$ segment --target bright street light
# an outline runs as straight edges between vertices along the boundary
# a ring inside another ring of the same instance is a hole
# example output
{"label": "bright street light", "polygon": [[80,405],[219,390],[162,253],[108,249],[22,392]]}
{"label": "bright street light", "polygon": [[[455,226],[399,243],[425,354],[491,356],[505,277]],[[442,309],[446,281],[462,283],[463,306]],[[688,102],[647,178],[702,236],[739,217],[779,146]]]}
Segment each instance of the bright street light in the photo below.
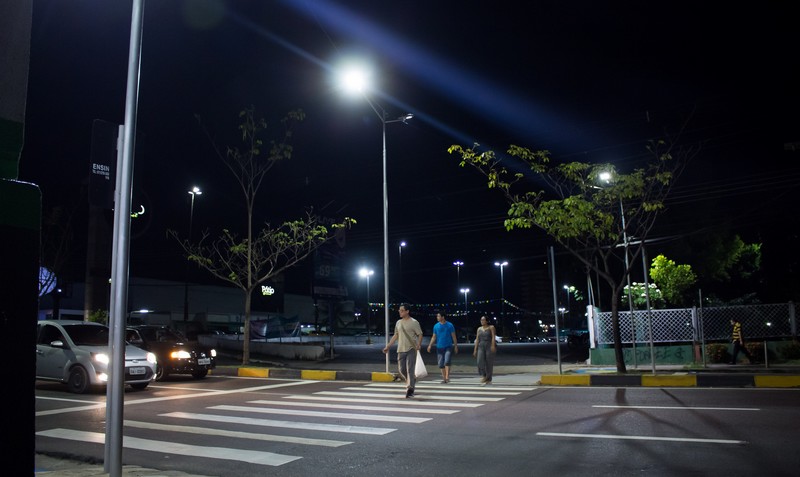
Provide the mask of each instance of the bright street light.
{"label": "bright street light", "polygon": [[468,315],[468,304],[467,297],[470,290],[469,288],[464,288],[460,289],[460,292],[464,294],[465,312],[465,323],[466,323]]}
{"label": "bright street light", "polygon": [[371,344],[371,334],[370,319],[371,315],[370,294],[369,289],[370,291],[370,278],[374,273],[374,271],[370,269],[362,268],[358,271],[361,278],[366,278],[367,286],[367,317],[366,321],[367,337],[366,344]]}
{"label": "bright street light", "polygon": [[[187,241],[191,244],[193,219],[193,213],[195,196],[203,194],[199,187],[194,186],[188,192],[191,196],[188,234]],[[188,322],[189,314],[189,306],[188,281],[189,265],[188,260],[185,266],[184,309],[184,322]]]}
{"label": "bright street light", "polygon": [[457,270],[457,287],[460,287],[460,268],[464,265],[463,261],[458,260],[453,262],[453,265],[456,266]]}
{"label": "bright street light", "polygon": [[507,260],[502,262],[495,262],[494,265],[500,268],[501,290],[501,322],[504,334],[505,332],[505,314],[504,310],[505,308],[504,285],[504,278],[503,271],[504,267],[508,265]]}
{"label": "bright street light", "polygon": [[[408,113],[393,120],[387,120],[385,110],[376,103],[370,100],[366,93],[369,81],[369,74],[362,68],[348,68],[341,77],[342,85],[349,91],[360,94],[373,110],[381,121],[382,129],[382,163],[383,197],[383,238],[384,272],[384,298],[385,332],[385,347],[389,342],[389,309],[390,305],[389,292],[389,254],[388,231],[388,202],[387,169],[386,124],[401,122],[405,123],[414,116]],[[386,353],[386,372],[389,373],[389,353]]]}

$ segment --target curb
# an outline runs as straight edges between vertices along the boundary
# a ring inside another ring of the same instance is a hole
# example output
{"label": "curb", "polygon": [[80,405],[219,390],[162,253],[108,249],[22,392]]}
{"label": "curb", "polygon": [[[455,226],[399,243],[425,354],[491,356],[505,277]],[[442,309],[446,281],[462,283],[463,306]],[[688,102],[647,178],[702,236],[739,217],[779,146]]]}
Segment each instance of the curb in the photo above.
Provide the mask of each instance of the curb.
{"label": "curb", "polygon": [[392,382],[396,379],[395,373],[373,372],[318,370],[307,370],[284,368],[238,367],[240,368],[218,368],[211,371],[211,374],[224,375],[229,375],[241,377],[270,378],[297,379],[302,379],[324,381],[330,380]]}
{"label": "curb", "polygon": [[638,386],[647,387],[744,387],[767,388],[793,388],[800,387],[800,375],[751,375],[689,374],[641,375],[618,375],[614,374],[596,375],[566,375],[542,375],[540,383],[544,385],[557,386]]}

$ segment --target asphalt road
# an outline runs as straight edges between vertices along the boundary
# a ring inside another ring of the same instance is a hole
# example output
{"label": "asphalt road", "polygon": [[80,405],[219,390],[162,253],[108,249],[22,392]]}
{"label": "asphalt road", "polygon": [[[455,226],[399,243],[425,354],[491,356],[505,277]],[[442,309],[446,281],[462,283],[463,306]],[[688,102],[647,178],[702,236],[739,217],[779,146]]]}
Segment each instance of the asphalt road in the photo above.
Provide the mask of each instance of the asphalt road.
{"label": "asphalt road", "polygon": [[[573,388],[567,387],[477,386],[473,377],[452,380],[451,384],[420,383],[416,398],[404,399],[401,383],[326,382],[210,376],[202,381],[176,375],[143,391],[126,391],[123,463],[210,476],[335,476],[486,475],[746,475],[795,476],[800,464],[800,453],[796,452],[800,390],[743,389]],[[100,460],[103,456],[104,394],[72,395],[56,384],[39,382],[36,389],[36,451]]]}

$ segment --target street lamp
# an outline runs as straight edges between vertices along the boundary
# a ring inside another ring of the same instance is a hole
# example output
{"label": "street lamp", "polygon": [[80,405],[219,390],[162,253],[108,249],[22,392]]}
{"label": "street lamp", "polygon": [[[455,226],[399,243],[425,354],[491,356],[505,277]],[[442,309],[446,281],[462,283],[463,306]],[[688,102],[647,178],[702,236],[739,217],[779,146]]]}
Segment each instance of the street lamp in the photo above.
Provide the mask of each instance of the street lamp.
{"label": "street lamp", "polygon": [[508,265],[507,260],[502,262],[495,262],[494,265],[500,268],[501,290],[501,322],[504,333],[505,331],[505,325],[504,327],[505,319],[505,314],[504,309],[505,309],[504,286],[504,278],[503,271],[504,267]]}
{"label": "street lamp", "polygon": [[[382,128],[382,169],[383,191],[383,247],[384,269],[384,301],[385,323],[385,346],[389,346],[389,255],[388,232],[388,202],[387,169],[386,124],[399,122],[404,123],[413,118],[413,114],[408,113],[392,120],[387,120],[386,111],[376,103],[370,100],[366,93],[367,85],[367,76],[362,70],[349,70],[342,76],[342,83],[347,90],[360,94],[376,114],[381,122]],[[389,354],[386,352],[386,372],[389,373]]]}
{"label": "street lamp", "polygon": [[371,334],[370,321],[371,315],[370,294],[369,289],[370,291],[370,276],[374,274],[374,270],[369,270],[365,268],[361,268],[359,271],[359,275],[363,278],[366,278],[367,286],[367,316],[366,321],[367,337],[366,344],[371,344]]}
{"label": "street lamp", "polygon": [[460,287],[460,268],[464,265],[463,261],[458,260],[453,262],[453,265],[456,266],[457,270],[457,286]]}
{"label": "street lamp", "polygon": [[469,288],[464,288],[460,289],[460,292],[464,294],[465,312],[465,323],[466,323],[468,315],[468,304],[467,297],[470,290]]}
{"label": "street lamp", "polygon": [[566,312],[569,312],[570,306],[570,292],[571,292],[573,288],[569,285],[564,285],[563,288],[565,289],[566,295],[566,301],[565,306]]}
{"label": "street lamp", "polygon": [[408,244],[404,241],[401,241],[398,246],[398,290],[402,290],[402,249]]}
{"label": "street lamp", "polygon": [[[633,366],[637,367],[636,358],[636,328],[635,317],[633,309],[632,292],[630,275],[629,254],[628,249],[629,245],[627,236],[625,216],[621,194],[619,197],[619,204],[623,237],[624,256],[624,260],[626,271],[626,280],[627,284],[629,307],[632,329],[632,356]],[[601,172],[598,177],[602,181],[609,184],[613,178],[611,172]]]}
{"label": "street lamp", "polygon": [[[188,236],[187,241],[191,242],[193,218],[193,213],[195,196],[203,194],[199,187],[195,186],[187,192],[191,195],[189,222]],[[189,265],[188,259],[185,268],[184,310],[184,322],[188,322],[189,312],[188,283],[188,277]]]}

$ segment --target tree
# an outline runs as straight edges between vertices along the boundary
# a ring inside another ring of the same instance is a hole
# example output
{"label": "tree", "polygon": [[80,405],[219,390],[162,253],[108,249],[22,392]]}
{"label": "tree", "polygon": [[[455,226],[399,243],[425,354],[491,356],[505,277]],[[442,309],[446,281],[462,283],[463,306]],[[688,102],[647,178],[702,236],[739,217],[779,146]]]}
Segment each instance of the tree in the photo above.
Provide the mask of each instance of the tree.
{"label": "tree", "polygon": [[[632,282],[630,287],[626,285],[623,289],[621,300],[624,302],[628,300],[628,294],[630,291],[633,308],[636,310],[647,309],[648,295],[651,309],[664,308],[665,301],[662,292],[654,282],[648,284],[636,282]],[[647,292],[645,288],[647,285]]]}
{"label": "tree", "polygon": [[649,274],[661,291],[666,302],[675,306],[681,306],[685,304],[684,292],[696,283],[697,279],[690,265],[684,264],[680,265],[660,254],[652,260],[652,264]]}
{"label": "tree", "polygon": [[[637,257],[664,206],[664,201],[684,161],[674,160],[673,153],[682,158],[693,151],[680,151],[673,144],[661,140],[650,143],[647,148],[652,160],[644,167],[627,174],[620,173],[611,164],[593,164],[574,162],[552,165],[549,150],[536,151],[511,144],[507,152],[508,156],[501,159],[492,150],[480,151],[478,143],[471,148],[453,145],[447,151],[460,156],[460,166],[472,166],[486,177],[488,187],[502,192],[510,208],[504,222],[506,230],[540,228],[581,262],[587,269],[595,272],[609,285],[611,292],[612,329],[617,371],[626,373],[619,323],[619,297]],[[629,251],[632,258],[626,263],[622,250]],[[514,170],[529,169],[529,173],[509,171],[513,165]],[[550,193],[539,188],[542,181]]]}
{"label": "tree", "polygon": [[[250,356],[250,321],[252,293],[263,282],[281,273],[304,259],[331,237],[328,228],[320,224],[316,216],[308,211],[305,218],[284,222],[275,228],[268,223],[258,232],[254,232],[253,223],[256,196],[267,174],[278,162],[290,159],[293,150],[290,144],[293,124],[305,119],[302,110],[291,111],[281,122],[285,126],[281,141],[272,140],[266,158],[261,157],[263,143],[260,137],[267,128],[265,119],[256,119],[254,108],[250,107],[240,113],[241,122],[239,126],[243,148],[230,147],[223,153],[212,138],[208,136],[217,155],[234,176],[244,196],[246,205],[246,234],[242,237],[226,228],[219,237],[212,240],[207,230],[196,244],[180,239],[175,231],[169,232],[179,243],[190,260],[216,277],[230,283],[243,290],[245,320],[242,363],[248,365]],[[345,217],[341,222],[331,224],[332,229],[345,228],[356,222]]]}

